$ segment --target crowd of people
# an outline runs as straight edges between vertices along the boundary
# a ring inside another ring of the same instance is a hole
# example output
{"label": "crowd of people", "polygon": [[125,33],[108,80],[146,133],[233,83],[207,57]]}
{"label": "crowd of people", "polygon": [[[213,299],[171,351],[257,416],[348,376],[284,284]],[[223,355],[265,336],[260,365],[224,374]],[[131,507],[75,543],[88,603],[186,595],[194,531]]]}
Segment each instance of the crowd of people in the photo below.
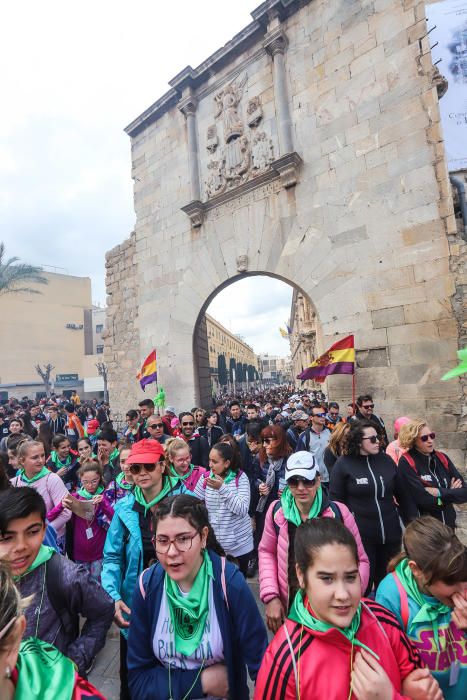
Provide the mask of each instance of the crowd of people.
{"label": "crowd of people", "polygon": [[[160,409],[148,398],[127,410],[125,425],[114,424],[109,406],[99,401],[82,402],[79,396],[13,400],[0,407],[0,699],[104,698],[88,680],[95,658],[104,646],[112,621],[120,630],[120,698],[136,700],[247,699],[272,699],[389,700],[396,698],[464,700],[467,696],[467,550],[456,535],[456,504],[467,503],[467,484],[449,456],[436,448],[436,435],[424,418],[401,416],[395,422],[392,442],[369,394],[342,409],[321,392],[281,387],[217,398],[212,407],[178,411],[173,405]],[[258,606],[247,580],[257,577],[262,608]]]}

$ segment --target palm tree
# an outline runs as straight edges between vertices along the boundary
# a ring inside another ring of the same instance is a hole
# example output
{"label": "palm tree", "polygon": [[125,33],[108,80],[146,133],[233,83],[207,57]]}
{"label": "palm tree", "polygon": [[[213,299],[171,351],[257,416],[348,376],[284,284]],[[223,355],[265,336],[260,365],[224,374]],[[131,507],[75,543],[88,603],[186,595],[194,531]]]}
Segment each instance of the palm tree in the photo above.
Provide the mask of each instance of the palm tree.
{"label": "palm tree", "polygon": [[39,293],[39,290],[26,286],[27,283],[48,284],[47,278],[42,275],[42,268],[23,263],[18,264],[19,258],[13,257],[9,259],[5,259],[5,246],[3,242],[0,242],[0,295],[14,292]]}

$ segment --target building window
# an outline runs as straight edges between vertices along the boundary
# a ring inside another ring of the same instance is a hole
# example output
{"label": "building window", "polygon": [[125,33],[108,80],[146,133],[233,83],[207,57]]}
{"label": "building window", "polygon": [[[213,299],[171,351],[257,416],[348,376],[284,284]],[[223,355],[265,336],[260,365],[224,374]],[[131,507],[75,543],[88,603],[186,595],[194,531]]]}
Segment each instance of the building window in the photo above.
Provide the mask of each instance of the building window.
{"label": "building window", "polygon": [[97,345],[96,349],[96,353],[99,354],[103,354],[104,350],[104,346],[102,345]]}
{"label": "building window", "polygon": [[102,333],[104,328],[103,324],[97,324],[96,327],[96,333]]}

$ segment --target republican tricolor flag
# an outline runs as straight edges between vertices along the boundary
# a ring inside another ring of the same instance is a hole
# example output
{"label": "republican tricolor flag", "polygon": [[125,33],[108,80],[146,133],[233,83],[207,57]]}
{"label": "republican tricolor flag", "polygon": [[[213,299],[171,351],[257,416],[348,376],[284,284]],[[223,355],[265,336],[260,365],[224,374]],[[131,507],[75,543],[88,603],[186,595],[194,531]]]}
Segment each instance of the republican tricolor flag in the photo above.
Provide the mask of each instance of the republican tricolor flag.
{"label": "republican tricolor flag", "polygon": [[354,374],[355,370],[355,359],[354,336],[350,335],[334,344],[322,355],[317,359],[296,378],[303,380],[311,379],[319,382],[323,382],[327,376],[334,374]]}
{"label": "republican tricolor flag", "polygon": [[139,380],[141,387],[144,391],[147,385],[157,381],[157,369],[156,350],[153,350],[144,361],[140,371],[137,375],[137,379]]}

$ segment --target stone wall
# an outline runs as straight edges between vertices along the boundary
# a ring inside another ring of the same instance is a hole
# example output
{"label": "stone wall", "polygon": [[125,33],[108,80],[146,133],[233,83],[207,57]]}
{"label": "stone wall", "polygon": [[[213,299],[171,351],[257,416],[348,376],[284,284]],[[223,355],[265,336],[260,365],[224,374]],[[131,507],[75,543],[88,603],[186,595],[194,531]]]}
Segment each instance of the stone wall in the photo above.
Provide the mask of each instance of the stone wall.
{"label": "stone wall", "polygon": [[134,231],[127,240],[114,248],[106,254],[107,313],[104,334],[104,360],[108,369],[108,385],[114,420],[119,425],[123,424],[127,410],[137,407],[138,397],[138,387],[135,376],[141,364],[138,321],[138,285],[137,268],[135,263],[136,235]]}
{"label": "stone wall", "polygon": [[[441,375],[456,363],[459,329],[453,305],[456,301],[455,263],[450,262],[450,241],[456,229],[439,121],[438,100],[426,34],[425,4],[419,0],[305,0],[284,4],[279,0],[269,0],[253,13],[254,22],[195,70],[187,68],[171,81],[172,89],[126,129],[131,137],[136,221],[133,261],[127,273],[141,281],[130,301],[112,302],[114,323],[132,307],[138,310],[138,325],[131,319],[131,348],[116,332],[107,351],[112,356],[111,399],[128,407],[128,379],[146,352],[157,346],[160,378],[170,403],[181,409],[199,402],[199,385],[194,366],[193,333],[209,298],[239,275],[264,273],[288,281],[312,300],[322,332],[321,347],[327,347],[345,334],[354,333],[358,352],[357,390],[373,392],[378,410],[390,424],[398,415],[427,415],[440,441],[459,465],[466,440],[458,431],[461,402],[460,381],[440,382]],[[335,378],[328,387],[332,397],[349,397],[349,378]],[[236,146],[227,144],[226,129],[243,133]],[[234,95],[235,108],[219,107],[220,95]],[[226,167],[240,174],[234,184],[226,183]],[[124,373],[116,363],[118,356],[133,367]],[[260,122],[254,123],[254,105],[260,103]]]}

